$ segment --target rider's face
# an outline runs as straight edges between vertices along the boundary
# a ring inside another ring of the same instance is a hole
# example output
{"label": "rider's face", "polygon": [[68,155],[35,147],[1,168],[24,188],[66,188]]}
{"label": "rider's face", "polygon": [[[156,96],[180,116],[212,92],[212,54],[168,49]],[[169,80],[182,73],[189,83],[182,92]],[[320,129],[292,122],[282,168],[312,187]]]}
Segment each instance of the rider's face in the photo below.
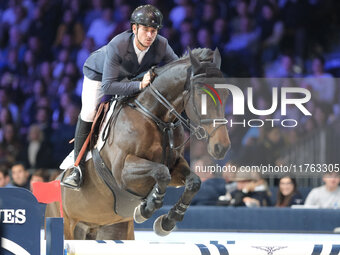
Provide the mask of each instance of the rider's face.
{"label": "rider's face", "polygon": [[[144,50],[152,45],[157,35],[158,30],[152,27],[142,26],[144,25],[138,25],[138,31],[136,25],[133,25],[132,30],[133,28],[133,32],[135,35],[135,41],[137,46],[140,50]],[[138,37],[138,41],[137,39]]]}

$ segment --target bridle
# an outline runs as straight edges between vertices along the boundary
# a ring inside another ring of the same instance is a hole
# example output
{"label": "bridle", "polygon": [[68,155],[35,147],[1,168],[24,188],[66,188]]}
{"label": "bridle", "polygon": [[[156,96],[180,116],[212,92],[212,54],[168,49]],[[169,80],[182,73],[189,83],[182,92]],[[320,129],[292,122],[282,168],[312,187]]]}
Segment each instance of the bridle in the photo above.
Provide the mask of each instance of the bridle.
{"label": "bridle", "polygon": [[[193,97],[193,103],[194,113],[198,120],[198,124],[188,118],[184,118],[175,108],[159,91],[151,82],[149,86],[152,95],[156,98],[156,100],[160,103],[168,110],[170,114],[174,115],[177,121],[173,122],[165,122],[152,113],[152,112],[145,107],[136,99],[134,101],[136,107],[135,108],[151,119],[155,122],[162,132],[169,130],[173,133],[173,129],[181,124],[187,128],[190,132],[190,135],[186,141],[181,145],[173,149],[178,149],[185,145],[192,135],[195,135],[198,140],[209,139],[217,130],[217,129],[223,125],[216,126],[210,134],[209,134],[203,126],[213,122],[215,119],[202,119],[197,109],[195,97]],[[194,75],[191,75],[191,67],[188,70],[188,76],[186,82],[190,82],[188,90],[189,94],[191,89],[196,87],[192,84],[194,84],[198,81],[203,81],[210,77],[209,73],[202,73]],[[219,69],[215,68],[218,72],[218,76],[223,76]],[[214,73],[217,74],[216,70]],[[207,68],[208,70],[212,68]],[[171,141],[170,146],[171,148]]]}

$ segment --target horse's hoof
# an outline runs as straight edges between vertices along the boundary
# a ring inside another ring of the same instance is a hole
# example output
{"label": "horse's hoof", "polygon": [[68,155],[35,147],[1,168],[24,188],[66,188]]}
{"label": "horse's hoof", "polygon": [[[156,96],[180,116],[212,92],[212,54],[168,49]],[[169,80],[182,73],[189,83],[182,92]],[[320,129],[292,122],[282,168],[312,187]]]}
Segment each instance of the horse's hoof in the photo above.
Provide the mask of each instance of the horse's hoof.
{"label": "horse's hoof", "polygon": [[140,205],[136,207],[134,211],[134,220],[135,222],[140,224],[141,223],[145,222],[148,219],[146,218],[143,216],[142,217],[141,210],[141,205]]}
{"label": "horse's hoof", "polygon": [[160,236],[166,236],[171,233],[173,229],[169,231],[163,229],[162,224],[163,219],[166,215],[165,214],[160,216],[154,221],[153,228],[153,229],[156,234]]}

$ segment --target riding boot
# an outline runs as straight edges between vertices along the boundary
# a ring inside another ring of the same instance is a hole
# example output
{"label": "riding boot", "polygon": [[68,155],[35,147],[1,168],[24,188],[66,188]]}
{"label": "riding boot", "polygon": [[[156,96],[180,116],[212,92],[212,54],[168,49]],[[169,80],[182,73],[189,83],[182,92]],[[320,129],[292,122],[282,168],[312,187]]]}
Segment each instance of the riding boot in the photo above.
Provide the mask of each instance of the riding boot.
{"label": "riding boot", "polygon": [[[76,161],[77,158],[82,148],[82,147],[90,132],[92,124],[92,122],[86,122],[82,120],[79,115],[78,119],[75,133],[74,148],[74,160]],[[66,177],[62,182],[63,185],[72,188],[78,188],[81,186],[85,172],[85,162],[87,151],[88,150],[86,150],[79,163],[79,167],[74,166],[69,176]]]}

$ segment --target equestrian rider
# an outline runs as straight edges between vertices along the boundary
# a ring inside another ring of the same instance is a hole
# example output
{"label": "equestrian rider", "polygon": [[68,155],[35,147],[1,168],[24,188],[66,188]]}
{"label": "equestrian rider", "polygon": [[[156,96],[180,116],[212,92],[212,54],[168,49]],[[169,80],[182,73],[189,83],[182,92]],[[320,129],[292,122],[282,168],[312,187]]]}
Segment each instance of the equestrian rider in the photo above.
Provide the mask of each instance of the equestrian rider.
{"label": "equestrian rider", "polygon": [[[83,67],[84,77],[82,95],[82,107],[76,128],[74,146],[74,157],[76,159],[90,131],[95,115],[97,106],[104,95],[112,95],[127,96],[135,94],[142,90],[150,84],[150,73],[148,72],[144,75],[142,81],[127,81],[140,74],[161,63],[168,63],[178,58],[168,43],[167,39],[159,35],[158,32],[162,25],[163,16],[157,8],[151,5],[143,5],[136,8],[131,15],[131,30],[126,31],[116,36],[106,45],[91,54],[86,61]],[[74,166],[69,176],[62,181],[62,184],[71,188],[79,188],[82,182],[85,171],[85,157],[83,157],[79,164],[79,168]]]}

